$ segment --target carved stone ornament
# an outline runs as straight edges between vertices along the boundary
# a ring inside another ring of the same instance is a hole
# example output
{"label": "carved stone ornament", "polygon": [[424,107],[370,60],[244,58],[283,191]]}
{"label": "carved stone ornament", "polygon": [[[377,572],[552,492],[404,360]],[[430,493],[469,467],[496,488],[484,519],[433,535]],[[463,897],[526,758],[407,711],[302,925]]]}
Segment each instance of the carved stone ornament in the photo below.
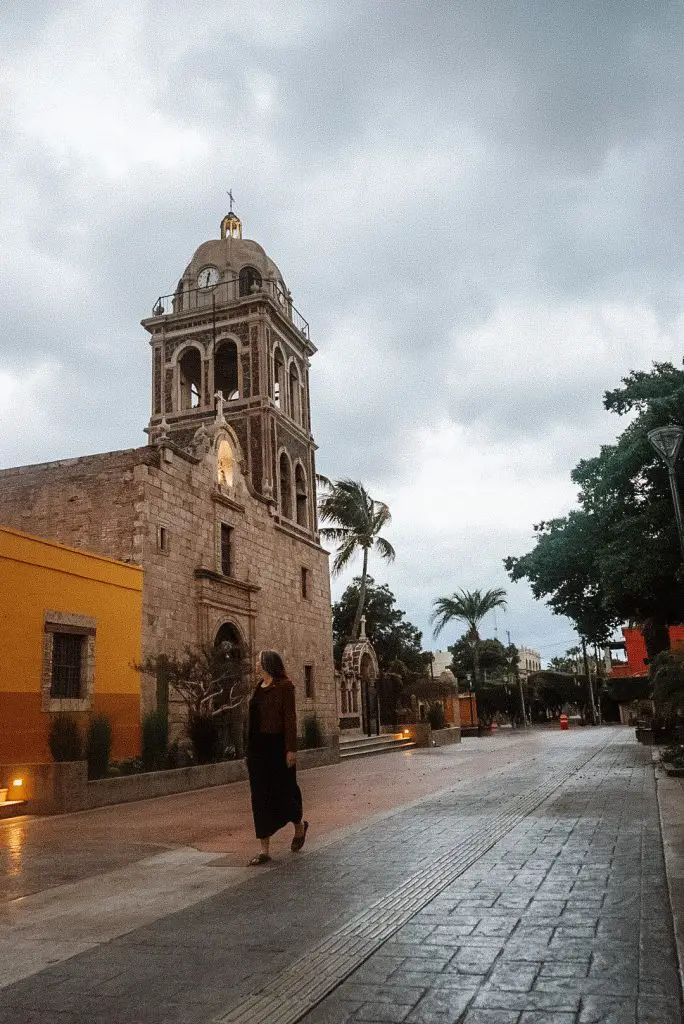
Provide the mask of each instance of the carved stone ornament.
{"label": "carved stone ornament", "polygon": [[211,449],[213,441],[213,436],[204,424],[201,424],[195,432],[192,442],[195,456],[200,458],[206,455]]}

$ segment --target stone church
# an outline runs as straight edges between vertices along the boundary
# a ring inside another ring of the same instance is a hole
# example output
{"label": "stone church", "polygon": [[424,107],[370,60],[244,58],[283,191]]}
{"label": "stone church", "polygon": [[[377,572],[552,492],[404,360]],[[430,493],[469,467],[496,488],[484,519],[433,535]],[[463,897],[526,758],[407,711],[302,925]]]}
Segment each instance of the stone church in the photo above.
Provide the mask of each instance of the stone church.
{"label": "stone church", "polygon": [[[279,649],[296,688],[300,720],[315,712],[328,737],[338,728],[334,683],[328,555],[320,546],[316,514],[315,451],[309,403],[309,365],[316,348],[278,268],[258,243],[243,238],[240,219],[232,211],[221,222],[220,238],[203,243],[194,254],[172,295],[161,297],[143,323],[151,349],[151,415],[147,428],[148,442],[143,447],[0,471],[0,524],[141,566],[144,570],[142,638],[143,656],[184,651],[184,647],[224,640],[239,644],[250,667],[261,648]],[[154,682],[143,676],[142,711],[155,705]]]}

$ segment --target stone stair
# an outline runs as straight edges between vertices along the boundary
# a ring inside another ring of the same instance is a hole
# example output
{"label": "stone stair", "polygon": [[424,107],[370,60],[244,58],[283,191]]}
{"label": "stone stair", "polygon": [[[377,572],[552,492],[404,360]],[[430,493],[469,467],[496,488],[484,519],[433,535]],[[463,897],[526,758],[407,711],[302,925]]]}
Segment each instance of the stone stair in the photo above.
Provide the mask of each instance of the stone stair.
{"label": "stone stair", "polygon": [[376,736],[364,736],[340,737],[340,759],[346,759],[390,752],[397,750],[414,748],[416,743],[401,733],[393,734],[389,733]]}
{"label": "stone stair", "polygon": [[9,801],[0,802],[0,819],[8,818],[24,814],[26,813],[25,808],[27,801],[23,800],[15,800]]}

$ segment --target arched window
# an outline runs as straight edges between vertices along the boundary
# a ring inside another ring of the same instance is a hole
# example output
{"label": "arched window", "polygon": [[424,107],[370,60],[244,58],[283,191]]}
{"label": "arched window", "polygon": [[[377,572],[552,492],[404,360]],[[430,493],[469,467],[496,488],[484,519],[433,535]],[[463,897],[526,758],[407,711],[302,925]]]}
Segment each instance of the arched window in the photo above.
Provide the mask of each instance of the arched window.
{"label": "arched window", "polygon": [[280,492],[280,512],[282,516],[288,519],[292,519],[292,477],[290,461],[288,455],[283,451],[280,457],[279,470]]}
{"label": "arched window", "polygon": [[308,527],[308,496],[305,473],[301,464],[297,464],[295,472],[296,521],[299,526]]}
{"label": "arched window", "polygon": [[200,354],[196,348],[190,348],[184,353],[179,362],[180,410],[196,409],[201,403],[201,361]]}
{"label": "arched window", "polygon": [[300,384],[298,370],[294,361],[290,363],[289,376],[289,409],[291,418],[297,422],[301,421],[300,408]]}
{"label": "arched window", "polygon": [[262,287],[262,277],[258,270],[250,266],[244,266],[239,273],[239,297],[248,296]]}
{"label": "arched window", "polygon": [[220,344],[214,358],[214,389],[222,391],[225,400],[235,400],[240,397],[239,390],[238,361],[237,346],[231,340]]}
{"label": "arched window", "polygon": [[231,622],[226,622],[219,627],[214,640],[215,658],[215,666],[217,674],[221,681],[220,690],[216,695],[213,704],[213,708],[237,706],[243,694],[245,667],[245,653],[243,641],[237,628]]}
{"label": "arched window", "polygon": [[280,349],[276,348],[274,354],[274,368],[273,391],[274,402],[278,408],[284,409],[285,369],[283,356]]}

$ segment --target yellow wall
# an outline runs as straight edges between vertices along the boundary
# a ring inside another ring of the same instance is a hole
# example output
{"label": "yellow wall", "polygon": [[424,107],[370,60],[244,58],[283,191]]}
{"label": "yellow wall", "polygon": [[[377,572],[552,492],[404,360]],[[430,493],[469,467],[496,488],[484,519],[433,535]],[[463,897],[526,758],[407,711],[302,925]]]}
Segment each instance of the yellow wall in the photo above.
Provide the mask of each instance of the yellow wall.
{"label": "yellow wall", "polygon": [[75,713],[84,733],[91,713],[107,714],[113,726],[112,758],[136,755],[139,751],[140,675],[134,666],[141,662],[142,569],[0,527],[0,764],[9,760],[51,761],[47,740],[51,715],[41,710],[41,679],[44,632],[44,614],[46,610],[90,616],[96,620],[95,669],[92,711]]}

